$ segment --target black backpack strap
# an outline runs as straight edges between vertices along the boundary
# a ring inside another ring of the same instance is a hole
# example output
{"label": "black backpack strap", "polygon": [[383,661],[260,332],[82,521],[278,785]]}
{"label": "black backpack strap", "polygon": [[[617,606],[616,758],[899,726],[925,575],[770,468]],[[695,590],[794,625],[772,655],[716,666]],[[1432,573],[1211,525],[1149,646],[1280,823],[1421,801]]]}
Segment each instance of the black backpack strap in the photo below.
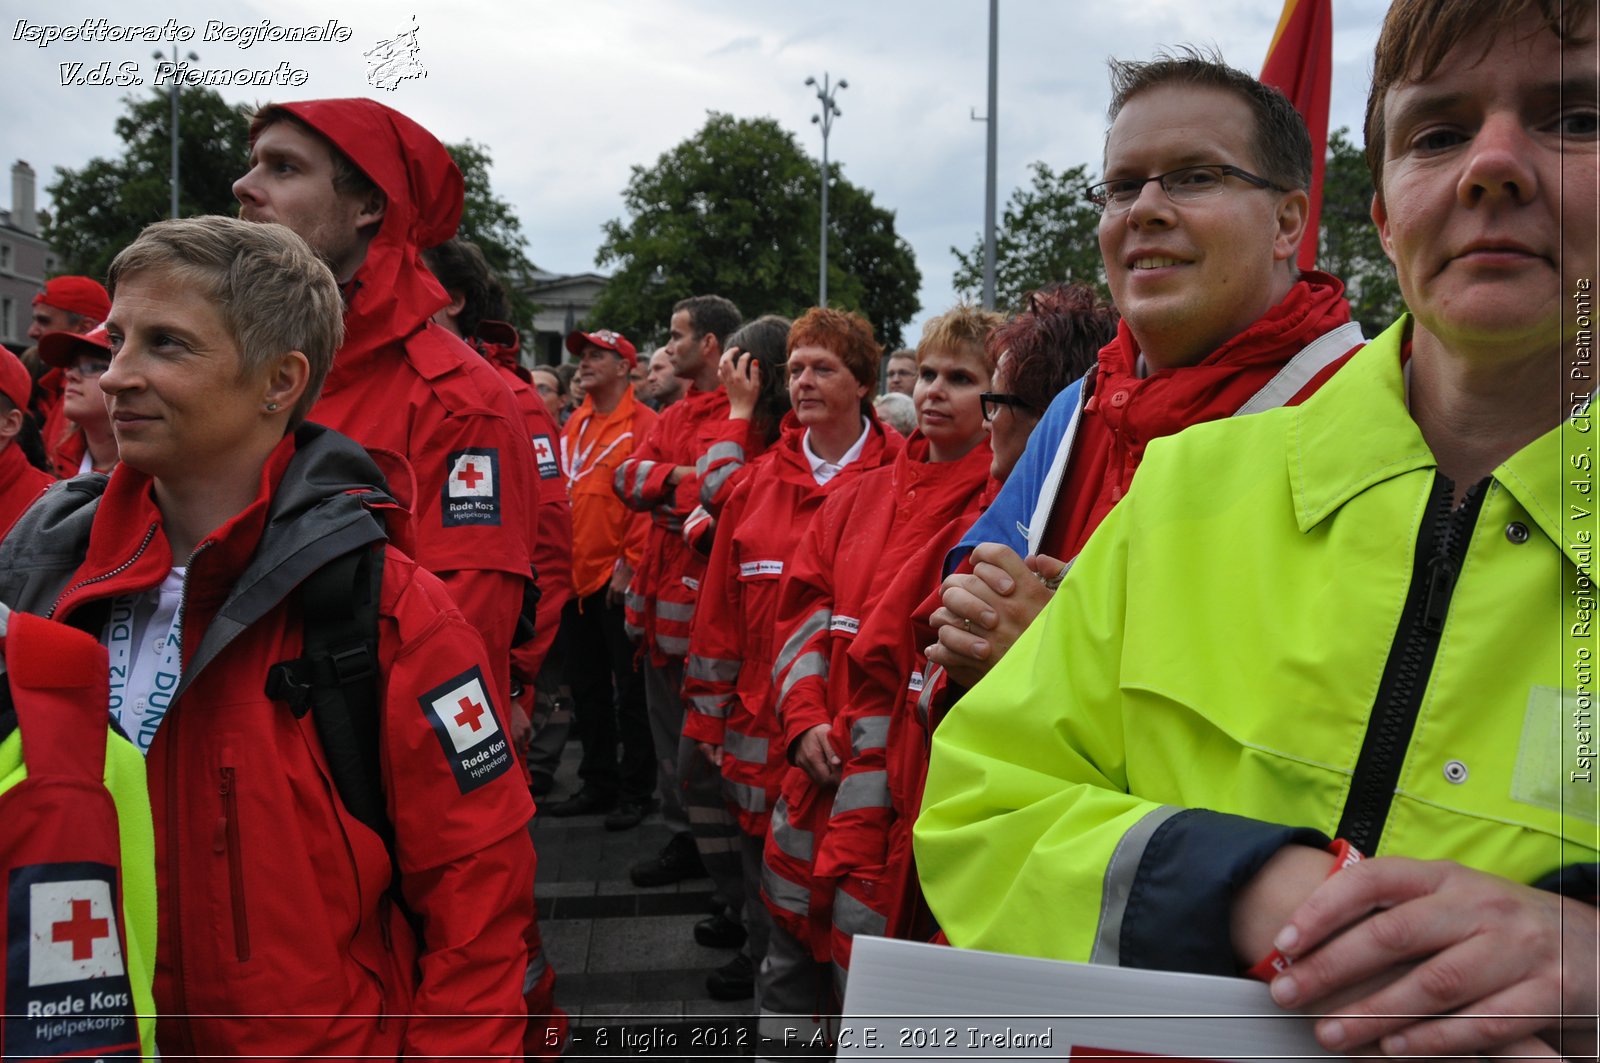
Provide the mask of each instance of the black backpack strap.
{"label": "black backpack strap", "polygon": [[308,577],[298,588],[304,636],[303,657],[274,664],[268,671],[266,695],[286,702],[298,718],[311,710],[337,792],[349,813],[379,834],[393,855],[393,828],[387,814],[380,758],[377,634],[383,555],[381,546],[363,546],[328,563]]}

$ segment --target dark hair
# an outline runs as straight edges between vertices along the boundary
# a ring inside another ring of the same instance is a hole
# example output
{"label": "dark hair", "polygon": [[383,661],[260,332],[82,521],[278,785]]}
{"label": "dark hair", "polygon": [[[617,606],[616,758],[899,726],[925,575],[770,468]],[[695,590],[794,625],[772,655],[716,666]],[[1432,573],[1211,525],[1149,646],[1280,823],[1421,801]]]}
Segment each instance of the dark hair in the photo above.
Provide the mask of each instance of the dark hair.
{"label": "dark hair", "polygon": [[777,315],[765,315],[742,326],[728,338],[727,347],[751,353],[756,364],[760,366],[760,392],[757,402],[757,418],[765,422],[768,444],[777,438],[783,416],[790,408],[787,386],[787,341],[791,327],[790,320]]}
{"label": "dark hair", "polygon": [[863,314],[814,306],[799,317],[790,328],[785,357],[801,346],[818,346],[838,356],[860,385],[867,386],[867,393],[862,399],[862,413],[870,412],[872,396],[876,390],[882,347],[875,339],[872,325]]}
{"label": "dark hair", "polygon": [[733,302],[718,295],[700,295],[681,300],[673,306],[672,313],[683,311],[687,313],[690,326],[696,336],[709,333],[715,336],[721,349],[727,349],[729,335],[741,326],[742,315]]}
{"label": "dark hair", "polygon": [[1385,18],[1375,50],[1372,80],[1364,120],[1365,154],[1375,190],[1381,199],[1386,130],[1382,110],[1388,92],[1398,84],[1421,82],[1431,77],[1451,51],[1469,37],[1482,32],[1485,49],[1478,59],[1526,15],[1533,15],[1565,45],[1592,43],[1595,17],[1595,3],[1572,0],[1395,0]]}
{"label": "dark hair", "polygon": [[560,386],[560,394],[566,398],[570,393],[572,383],[577,371],[577,364],[573,362],[563,362],[554,367]]}
{"label": "dark hair", "polygon": [[456,318],[456,326],[464,337],[475,337],[483,320],[504,320],[508,317],[503,286],[489,266],[480,248],[472,242],[456,236],[445,243],[422,252],[425,264],[452,297],[461,295],[465,303]]}
{"label": "dark hair", "polygon": [[1109,59],[1113,97],[1107,115],[1113,123],[1130,99],[1145,91],[1165,85],[1210,87],[1234,93],[1247,104],[1255,120],[1253,143],[1254,167],[1262,176],[1283,188],[1309,190],[1312,171],[1312,150],[1309,133],[1301,115],[1283,93],[1226,64],[1219,54],[1184,45],[1173,52],[1162,51],[1150,62]]}
{"label": "dark hair", "polygon": [[990,335],[988,343],[995,358],[1008,352],[1005,371],[1009,392],[1028,404],[1035,416],[1041,414],[1058,393],[1096,365],[1098,351],[1113,339],[1117,330],[1118,312],[1086,284],[1057,282],[1027,294],[1026,309]]}

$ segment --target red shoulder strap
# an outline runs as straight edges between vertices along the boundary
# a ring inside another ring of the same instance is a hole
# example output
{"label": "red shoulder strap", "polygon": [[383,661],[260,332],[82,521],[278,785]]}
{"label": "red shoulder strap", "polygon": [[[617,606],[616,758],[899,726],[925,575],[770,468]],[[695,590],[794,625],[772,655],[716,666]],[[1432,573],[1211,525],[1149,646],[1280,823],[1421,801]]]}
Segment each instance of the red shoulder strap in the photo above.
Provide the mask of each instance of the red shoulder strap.
{"label": "red shoulder strap", "polygon": [[98,785],[103,778],[108,727],[109,681],[107,652],[99,642],[78,629],[31,615],[13,612],[9,615],[6,635],[0,640],[30,776],[52,775],[84,778]]}

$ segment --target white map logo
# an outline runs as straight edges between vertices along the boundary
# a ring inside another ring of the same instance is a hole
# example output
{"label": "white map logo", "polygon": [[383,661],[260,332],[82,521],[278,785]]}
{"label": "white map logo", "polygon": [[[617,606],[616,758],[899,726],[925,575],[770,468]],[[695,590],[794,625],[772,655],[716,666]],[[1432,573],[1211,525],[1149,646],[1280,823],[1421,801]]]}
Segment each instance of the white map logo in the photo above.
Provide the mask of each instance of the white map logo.
{"label": "white map logo", "polygon": [[416,19],[413,14],[411,28],[387,40],[382,40],[364,53],[369,65],[367,76],[370,85],[393,92],[405,80],[427,78],[427,70],[417,58],[420,49]]}

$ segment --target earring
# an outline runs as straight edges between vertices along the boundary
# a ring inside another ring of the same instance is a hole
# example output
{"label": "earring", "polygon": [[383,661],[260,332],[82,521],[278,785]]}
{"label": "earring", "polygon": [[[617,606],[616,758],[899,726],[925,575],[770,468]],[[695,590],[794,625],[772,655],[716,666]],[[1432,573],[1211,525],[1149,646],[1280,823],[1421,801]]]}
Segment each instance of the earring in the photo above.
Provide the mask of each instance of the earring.
{"label": "earring", "polygon": [[275,402],[268,402],[266,405],[267,412],[275,412],[279,409],[279,404]]}

